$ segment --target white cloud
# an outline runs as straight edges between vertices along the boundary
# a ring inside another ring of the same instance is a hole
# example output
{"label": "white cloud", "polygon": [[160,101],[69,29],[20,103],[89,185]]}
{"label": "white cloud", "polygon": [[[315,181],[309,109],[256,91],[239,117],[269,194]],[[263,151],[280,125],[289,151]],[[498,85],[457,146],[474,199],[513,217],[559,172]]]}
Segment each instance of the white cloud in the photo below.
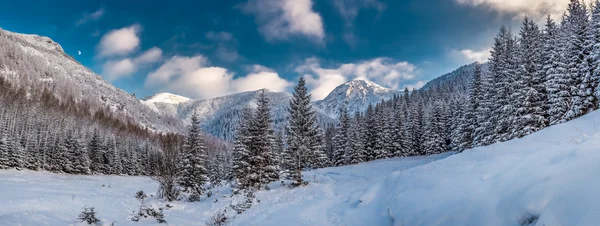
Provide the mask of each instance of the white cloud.
{"label": "white cloud", "polygon": [[103,64],[102,69],[103,74],[108,80],[113,81],[136,73],[139,69],[141,67],[160,61],[162,57],[162,49],[154,47],[134,58],[126,58],[119,60],[112,60],[108,61]]}
{"label": "white cloud", "polygon": [[104,8],[101,8],[91,13],[84,13],[84,14],[81,19],[76,22],[76,25],[82,25],[92,21],[96,21],[100,19],[104,14],[105,12]]}
{"label": "white cloud", "polygon": [[291,83],[286,80],[279,77],[278,73],[270,69],[260,65],[254,65],[254,71],[246,76],[233,80],[233,87],[236,92],[241,92],[257,90],[265,88],[274,91],[281,92],[285,90],[292,85]]}
{"label": "white cloud", "polygon": [[452,56],[461,58],[467,61],[467,63],[477,62],[481,62],[482,63],[487,62],[491,55],[491,49],[487,48],[489,49],[485,49],[478,51],[473,50],[469,49],[460,50],[460,51],[456,50],[452,51]]}
{"label": "white cloud", "polygon": [[145,52],[139,56],[135,58],[134,62],[136,62],[136,64],[148,64],[157,62],[161,59],[162,55],[162,51],[160,48],[154,47]]}
{"label": "white cloud", "polygon": [[194,98],[200,99],[211,98],[239,92],[255,90],[265,88],[277,91],[283,91],[292,84],[279,77],[277,73],[270,69],[260,66],[254,66],[254,71],[244,77],[234,78],[234,74],[230,72],[225,68],[210,66],[208,60],[203,56],[197,55],[192,57],[178,56],[174,56],[157,69],[149,74],[146,80],[146,88],[157,88],[163,91],[173,92]]}
{"label": "white cloud", "polygon": [[135,24],[128,27],[123,28],[110,31],[102,37],[100,42],[97,48],[100,56],[105,56],[126,55],[132,52],[138,48],[140,43],[140,40],[138,36],[141,29],[141,25]]}
{"label": "white cloud", "polygon": [[406,85],[406,89],[407,88],[412,91],[414,89],[418,89],[422,88],[425,84],[427,84],[428,81],[418,81],[415,83]]}
{"label": "white cloud", "polygon": [[312,0],[250,0],[243,8],[243,11],[255,15],[261,34],[269,41],[286,40],[293,35],[303,35],[320,42],[322,42],[325,36],[322,17],[311,8],[313,4]]}
{"label": "white cloud", "polygon": [[311,89],[311,93],[316,100],[324,98],[337,86],[349,80],[357,79],[368,80],[393,89],[402,88],[402,82],[414,80],[418,72],[416,66],[406,62],[396,62],[387,58],[377,58],[370,60],[353,63],[342,64],[337,67],[329,68],[323,68],[317,58],[310,58],[305,60],[304,64],[296,68],[296,72],[304,74],[308,84]]}
{"label": "white cloud", "polygon": [[520,17],[528,15],[537,18],[542,18],[547,15],[551,15],[555,18],[560,18],[560,17],[566,9],[569,2],[569,0],[454,0],[460,4],[463,4],[475,6],[486,6],[499,12],[504,13],[515,14]]}
{"label": "white cloud", "polygon": [[125,59],[114,61],[109,61],[103,64],[102,69],[104,75],[108,80],[113,81],[133,73],[137,70],[135,65],[132,61],[131,59],[127,58]]}

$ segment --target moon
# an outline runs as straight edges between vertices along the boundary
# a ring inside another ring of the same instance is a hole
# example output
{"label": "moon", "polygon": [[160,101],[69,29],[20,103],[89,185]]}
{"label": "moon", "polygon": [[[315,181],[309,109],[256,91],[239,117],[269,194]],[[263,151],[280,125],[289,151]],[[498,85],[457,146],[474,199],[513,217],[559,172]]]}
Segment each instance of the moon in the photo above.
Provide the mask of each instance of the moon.
{"label": "moon", "polygon": [[81,55],[83,53],[80,51],[78,51],[78,55]]}

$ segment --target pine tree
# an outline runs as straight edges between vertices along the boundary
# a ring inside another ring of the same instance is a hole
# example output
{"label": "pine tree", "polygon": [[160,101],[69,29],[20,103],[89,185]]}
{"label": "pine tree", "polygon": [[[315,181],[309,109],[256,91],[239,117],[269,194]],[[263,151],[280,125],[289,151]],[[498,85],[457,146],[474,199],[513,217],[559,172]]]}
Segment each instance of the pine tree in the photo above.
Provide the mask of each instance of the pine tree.
{"label": "pine tree", "polygon": [[482,73],[481,66],[478,62],[475,66],[475,68],[469,94],[468,104],[464,113],[463,117],[461,132],[463,133],[459,136],[462,136],[461,141],[460,148],[461,150],[468,149],[472,148],[477,142],[474,137],[477,137],[476,130],[479,127],[476,123],[478,122],[477,118],[477,114],[480,109],[479,105],[482,94],[481,85],[481,81]]}
{"label": "pine tree", "polygon": [[273,123],[269,103],[269,99],[266,97],[265,90],[261,90],[257,99],[257,111],[252,120],[249,129],[252,137],[249,148],[251,154],[249,159],[250,167],[250,184],[256,188],[261,188],[261,187],[279,179],[279,166],[274,151],[274,132],[272,126]]}
{"label": "pine tree", "polygon": [[202,186],[209,181],[208,172],[206,169],[206,162],[207,156],[200,126],[200,120],[198,115],[195,111],[191,119],[191,123],[183,147],[183,152],[180,157],[180,166],[178,183],[183,190],[188,196],[188,201],[199,201],[201,196],[206,189]]}
{"label": "pine tree", "polygon": [[424,154],[428,155],[437,154],[445,152],[447,147],[446,142],[443,131],[446,126],[444,122],[441,103],[435,103],[431,106],[426,118],[425,123],[426,125],[424,135]]}
{"label": "pine tree", "polygon": [[291,162],[284,164],[291,168],[287,169],[291,177],[295,181],[295,185],[303,184],[301,172],[304,168],[315,168],[320,167],[323,162],[326,158],[323,152],[323,146],[319,129],[316,123],[315,113],[311,106],[311,96],[308,92],[306,87],[304,78],[301,77],[296,87],[294,87],[293,97],[289,105],[288,111],[290,115],[287,137],[287,142],[288,146],[286,155],[290,157],[286,159]]}
{"label": "pine tree", "polygon": [[334,166],[338,166],[347,165],[349,162],[348,157],[352,151],[350,145],[349,134],[350,136],[350,118],[347,111],[346,107],[342,107],[340,110],[339,123],[337,127],[336,132],[334,139],[334,145],[335,149],[332,163]]}
{"label": "pine tree", "polygon": [[[364,142],[366,160],[371,161],[377,159],[377,145],[378,137],[380,134],[378,131],[379,128],[378,125],[377,117],[375,109],[372,104],[369,104],[365,113],[364,117],[366,134],[365,135],[365,144]],[[341,121],[341,115],[340,118]]]}
{"label": "pine tree", "polygon": [[[585,85],[589,85],[591,87],[585,87],[581,90],[583,95],[587,96],[591,99],[587,100],[593,105],[588,107],[595,110],[598,109],[600,103],[598,103],[600,98],[600,61],[600,0],[596,0],[593,5],[590,25],[588,31],[588,39],[591,46],[590,54],[588,56],[587,60],[589,67],[584,83]],[[589,97],[590,92],[592,93],[593,97]]]}
{"label": "pine tree", "polygon": [[88,146],[88,151],[90,162],[91,160],[90,168],[93,173],[99,173],[100,171],[100,166],[102,163],[101,139],[100,136],[98,129],[95,128],[89,143]]}
{"label": "pine tree", "polygon": [[252,137],[250,130],[250,125],[252,121],[253,115],[252,110],[248,108],[244,108],[241,118],[239,122],[234,141],[234,143],[232,173],[234,177],[239,188],[247,188],[251,186],[249,178],[251,168],[250,165],[250,144]]}
{"label": "pine tree", "polygon": [[354,116],[350,125],[350,130],[348,131],[350,138],[350,142],[351,148],[350,146],[351,153],[348,154],[348,158],[349,164],[356,164],[361,163],[366,161],[366,157],[364,151],[365,151],[364,142],[365,144],[364,137],[365,137],[364,130],[364,125],[359,111],[355,111]]}
{"label": "pine tree", "polygon": [[565,26],[565,30],[568,35],[568,44],[566,49],[568,56],[567,72],[570,80],[570,89],[571,101],[569,109],[562,119],[566,120],[570,120],[589,112],[591,108],[593,99],[593,93],[587,91],[592,85],[591,77],[587,76],[588,80],[584,81],[589,70],[589,66],[585,60],[589,52],[591,47],[587,41],[588,19],[588,11],[584,2],[577,0],[571,0],[568,9]]}
{"label": "pine tree", "polygon": [[515,83],[516,73],[518,69],[518,60],[516,52],[516,41],[513,37],[511,32],[507,28],[503,26],[496,38],[492,53],[492,57],[490,63],[492,68],[491,70],[496,79],[494,88],[496,95],[495,101],[496,105],[493,109],[497,109],[494,111],[496,126],[495,131],[496,137],[495,141],[505,141],[510,140],[512,135],[514,118],[516,117],[516,108],[518,103],[514,101],[515,95],[514,89]]}
{"label": "pine tree", "polygon": [[542,129],[547,125],[546,118],[546,113],[545,106],[547,102],[547,96],[545,88],[545,77],[542,71],[542,64],[540,32],[537,25],[532,21],[525,17],[520,33],[519,46],[519,66],[518,75],[515,82],[515,97],[513,101],[517,102],[519,107],[516,111],[517,117],[514,118],[513,124],[514,128],[512,137],[522,137]]}
{"label": "pine tree", "polygon": [[394,114],[393,121],[389,123],[391,123],[392,143],[392,152],[394,157],[404,157],[406,153],[403,140],[404,139],[402,131],[404,124],[405,117],[404,112],[405,104],[404,106],[403,102],[394,110]]}
{"label": "pine tree", "polygon": [[566,69],[566,59],[563,53],[565,48],[564,44],[566,35],[564,31],[559,30],[557,24],[548,16],[544,31],[544,44],[543,55],[545,58],[545,62],[543,68],[546,78],[546,88],[548,95],[548,105],[547,103],[548,121],[549,125],[552,125],[564,122],[564,116],[568,110],[569,106],[570,96],[569,88],[570,82]]}

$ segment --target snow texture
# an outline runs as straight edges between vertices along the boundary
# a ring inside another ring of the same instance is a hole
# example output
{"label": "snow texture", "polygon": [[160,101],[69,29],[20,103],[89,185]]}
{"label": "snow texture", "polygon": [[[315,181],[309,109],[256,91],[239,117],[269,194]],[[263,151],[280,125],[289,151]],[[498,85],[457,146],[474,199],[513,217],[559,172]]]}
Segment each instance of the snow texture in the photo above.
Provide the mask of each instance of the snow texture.
{"label": "snow texture", "polygon": [[[600,139],[598,131],[600,112],[595,112],[564,124],[553,126],[524,138],[473,149],[454,155],[450,153],[426,157],[397,158],[335,168],[328,168],[306,172],[304,176],[310,185],[292,189],[281,186],[279,181],[272,183],[271,190],[256,192],[257,202],[248,210],[240,215],[228,210],[232,225],[466,225],[516,225],[596,225],[600,220],[600,192],[600,184],[597,179]],[[138,206],[133,194],[140,189],[153,194],[157,187],[149,178],[140,177],[59,175],[53,173],[9,170],[0,172],[0,222],[4,225],[77,225],[76,217],[85,205],[95,207],[99,218],[107,225],[114,221],[116,225],[157,225],[153,220],[143,220],[137,224],[126,219]],[[165,211],[165,217],[169,225],[203,225],[214,213],[243,200],[240,196],[230,196],[231,191],[227,186],[214,190],[215,195],[197,203],[173,202],[173,207]],[[165,204],[151,198],[152,205]]]}
{"label": "snow texture", "polygon": [[357,111],[364,112],[370,103],[374,105],[384,100],[392,99],[394,95],[401,96],[403,91],[388,89],[383,87],[373,82],[364,80],[353,80],[340,85],[335,88],[325,99],[314,102],[315,107],[324,112],[332,118],[338,119],[340,107],[346,107],[350,113]]}

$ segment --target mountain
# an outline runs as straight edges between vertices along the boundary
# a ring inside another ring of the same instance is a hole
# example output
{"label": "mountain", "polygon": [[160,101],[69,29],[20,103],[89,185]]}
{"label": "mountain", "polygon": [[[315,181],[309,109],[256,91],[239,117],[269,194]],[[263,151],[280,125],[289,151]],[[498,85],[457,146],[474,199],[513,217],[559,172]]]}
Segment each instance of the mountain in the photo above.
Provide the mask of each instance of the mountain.
{"label": "mountain", "polygon": [[[261,91],[252,91],[204,100],[195,100],[169,93],[160,93],[146,98],[141,102],[161,115],[181,119],[187,126],[193,113],[197,111],[201,120],[201,125],[204,131],[217,137],[229,141],[233,140],[236,127],[242,112],[245,107],[256,108],[256,96]],[[336,123],[340,107],[346,104],[349,110],[353,111],[357,110],[364,111],[369,104],[376,104],[383,100],[391,99],[395,95],[401,95],[402,91],[388,89],[370,81],[358,80],[353,80],[339,86],[335,89],[324,99],[313,103],[318,123],[323,127],[329,124]],[[284,128],[286,119],[288,115],[287,108],[292,95],[284,92],[276,92],[267,90],[267,96],[271,101],[272,112],[276,130],[280,131]]]}
{"label": "mountain", "polygon": [[43,36],[16,33],[0,29],[0,66],[0,76],[12,83],[26,88],[33,92],[44,90],[49,90],[58,98],[62,100],[72,98],[77,102],[84,102],[89,105],[92,113],[98,110],[103,109],[124,121],[132,121],[152,131],[180,131],[183,127],[180,121],[157,113],[141,102],[135,96],[113,86],[99,75],[87,68],[65,53],[62,47],[51,39]]}
{"label": "mountain", "polygon": [[401,95],[403,91],[389,89],[381,86],[373,82],[362,80],[353,80],[336,87],[325,99],[314,102],[314,106],[318,108],[331,117],[337,119],[339,114],[339,108],[345,105],[350,112],[359,111],[365,111],[369,104],[375,104],[380,102],[383,100],[388,100],[394,97],[394,95]]}
{"label": "mountain", "polygon": [[[193,100],[172,94],[164,93],[159,94],[146,98],[142,102],[160,114],[180,118],[186,124],[190,124],[191,116],[195,111],[199,114],[201,121],[201,126],[204,131],[224,140],[232,141],[233,140],[239,119],[244,108],[256,108],[256,98],[262,90],[245,92],[204,100]],[[275,129],[279,131],[283,130],[288,113],[287,108],[292,95],[288,93],[265,90],[266,94],[270,101]],[[323,125],[336,122],[334,120],[318,109],[316,109],[317,121]]]}

